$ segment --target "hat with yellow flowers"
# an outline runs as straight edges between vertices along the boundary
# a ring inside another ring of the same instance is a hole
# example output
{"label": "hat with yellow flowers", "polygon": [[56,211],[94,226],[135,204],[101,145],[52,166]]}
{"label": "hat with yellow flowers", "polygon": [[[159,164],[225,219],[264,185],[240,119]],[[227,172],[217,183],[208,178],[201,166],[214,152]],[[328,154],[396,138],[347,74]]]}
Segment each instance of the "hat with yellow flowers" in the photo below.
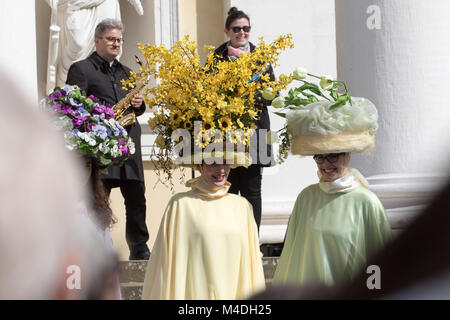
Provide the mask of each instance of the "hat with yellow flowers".
{"label": "hat with yellow flowers", "polygon": [[209,144],[204,148],[199,148],[196,144],[190,145],[181,143],[175,146],[176,149],[182,148],[178,153],[179,156],[175,158],[174,163],[181,166],[192,168],[203,163],[210,164],[226,164],[233,168],[241,166],[248,168],[252,163],[252,158],[247,148],[243,143],[237,144],[228,140],[221,142],[214,142]]}
{"label": "hat with yellow flowers", "polygon": [[[375,144],[375,133],[378,128],[378,113],[374,104],[367,98],[351,97],[344,82],[332,79],[326,75],[321,77],[310,74],[304,68],[297,68],[289,77],[302,83],[300,87],[290,89],[288,95],[284,97],[279,96],[272,101],[272,107],[287,110],[286,112],[274,112],[280,116],[286,118],[286,125],[281,132],[281,141],[279,157],[280,162],[286,159],[289,148],[291,153],[305,156],[319,154],[349,152],[363,152],[372,149]],[[319,85],[305,80],[309,76],[320,80]]]}
{"label": "hat with yellow flowers", "polygon": [[[145,60],[138,73],[131,73],[130,79],[122,83],[131,87],[138,81],[150,75],[155,78],[157,85],[152,88],[146,88],[144,94],[146,103],[153,109],[149,124],[151,130],[157,134],[154,151],[152,158],[157,169],[162,169],[167,172],[174,165],[192,166],[211,159],[223,158],[225,163],[235,166],[248,166],[251,162],[248,152],[250,137],[254,134],[259,110],[255,107],[256,93],[270,87],[276,92],[286,87],[288,83],[278,80],[272,81],[261,72],[267,63],[274,64],[282,50],[292,46],[290,35],[284,37],[280,37],[271,44],[267,45],[261,41],[252,53],[244,53],[236,60],[222,61],[217,58],[212,47],[208,47],[209,53],[205,64],[200,64],[200,59],[195,42],[190,41],[188,36],[177,42],[169,49],[163,46],[137,44]],[[262,81],[253,81],[258,73]],[[222,147],[229,143],[236,146],[229,148]],[[239,145],[243,146],[240,150]]]}

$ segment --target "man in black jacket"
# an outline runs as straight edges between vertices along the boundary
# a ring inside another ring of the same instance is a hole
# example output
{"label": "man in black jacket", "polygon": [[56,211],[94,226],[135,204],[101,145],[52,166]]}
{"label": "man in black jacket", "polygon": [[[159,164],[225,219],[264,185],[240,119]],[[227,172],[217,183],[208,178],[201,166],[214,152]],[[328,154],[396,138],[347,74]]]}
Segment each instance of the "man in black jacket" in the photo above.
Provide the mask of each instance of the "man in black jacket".
{"label": "man in black jacket", "polygon": [[[70,85],[78,85],[88,96],[92,94],[105,103],[113,105],[126,96],[127,92],[122,89],[121,79],[128,79],[131,70],[116,60],[120,52],[121,45],[123,41],[122,36],[123,25],[120,21],[112,19],[105,19],[97,25],[95,32],[95,41],[96,51],[86,59],[72,64],[69,70],[66,83]],[[126,214],[126,238],[130,253],[130,260],[148,260],[150,252],[146,244],[149,236],[146,224],[146,209],[145,188],[141,149],[141,127],[137,121],[126,128],[135,145],[135,152],[125,163],[122,167],[108,168],[108,174],[101,176],[108,194],[114,187],[119,187],[125,200]],[[141,95],[135,95],[127,112],[134,112],[136,116],[143,115],[146,106]]]}

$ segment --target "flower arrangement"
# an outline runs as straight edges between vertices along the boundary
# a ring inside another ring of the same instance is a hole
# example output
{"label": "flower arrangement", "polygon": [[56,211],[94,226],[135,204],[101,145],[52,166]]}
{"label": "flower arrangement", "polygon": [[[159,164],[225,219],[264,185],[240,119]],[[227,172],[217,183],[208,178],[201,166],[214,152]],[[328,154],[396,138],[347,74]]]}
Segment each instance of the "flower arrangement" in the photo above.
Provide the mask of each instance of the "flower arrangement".
{"label": "flower arrangement", "polygon": [[[259,110],[255,106],[257,93],[269,88],[275,92],[287,87],[287,79],[270,81],[269,74],[263,74],[268,64],[275,65],[282,50],[293,47],[292,35],[278,37],[272,44],[265,44],[262,38],[253,53],[244,53],[236,60],[222,61],[215,55],[213,46],[205,46],[205,50],[209,50],[206,63],[201,65],[196,43],[189,40],[188,36],[177,42],[169,49],[164,46],[138,44],[139,49],[145,60],[137,73],[131,73],[130,79],[123,82],[123,86],[133,88],[135,84],[151,75],[158,82],[155,87],[145,89],[144,95],[146,102],[152,110],[153,116],[149,121],[150,128],[157,133],[156,144],[158,150],[151,156],[157,169],[163,169],[170,181],[171,176],[170,171],[174,159],[177,155],[173,154],[175,145],[182,142],[172,138],[173,131],[181,128],[190,132],[191,139],[182,143],[194,143],[196,147],[205,149],[210,143],[227,140],[235,144],[248,145],[255,128],[254,120],[257,119]],[[201,120],[201,126],[195,131],[194,124]]]}
{"label": "flower arrangement", "polygon": [[[378,114],[376,108],[367,98],[351,97],[344,81],[334,80],[328,76],[317,76],[309,73],[303,68],[296,68],[293,73],[285,77],[302,83],[299,87],[291,88],[286,96],[273,96],[272,106],[277,109],[285,109],[274,113],[287,119],[285,126],[278,131],[281,138],[278,159],[280,164],[287,158],[289,150],[296,154],[311,155],[320,150],[324,150],[349,151],[353,150],[360,151],[373,145],[373,135],[377,129]],[[305,79],[309,77],[320,80],[318,85]],[[297,140],[296,145],[292,145],[292,140],[302,136],[302,141]],[[306,147],[304,142],[310,140],[310,148]],[[348,142],[350,138],[354,140],[353,144]],[[330,138],[338,137],[341,141]],[[331,146],[334,142],[335,146]]]}
{"label": "flower arrangement", "polygon": [[97,98],[91,95],[87,98],[78,86],[66,86],[63,88],[56,87],[53,92],[42,101],[42,107],[55,117],[55,124],[57,128],[63,131],[66,145],[69,150],[77,150],[83,155],[88,155],[93,157],[98,160],[101,165],[106,166],[121,166],[135,150],[134,142],[128,135],[127,131],[114,119],[115,112],[110,106],[102,105]]}

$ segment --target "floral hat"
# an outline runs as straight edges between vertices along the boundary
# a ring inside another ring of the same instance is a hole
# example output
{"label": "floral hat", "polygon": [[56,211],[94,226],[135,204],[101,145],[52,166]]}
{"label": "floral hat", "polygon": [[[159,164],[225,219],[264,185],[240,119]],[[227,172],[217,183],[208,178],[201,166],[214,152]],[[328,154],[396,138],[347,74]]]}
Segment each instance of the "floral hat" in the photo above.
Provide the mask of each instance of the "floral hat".
{"label": "floral hat", "polygon": [[[275,65],[282,50],[293,47],[290,35],[280,37],[270,44],[265,44],[261,37],[260,42],[254,52],[241,54],[239,59],[223,61],[216,56],[213,47],[204,47],[209,53],[205,64],[201,63],[196,43],[189,40],[188,36],[177,42],[169,49],[163,46],[137,44],[145,60],[136,74],[132,72],[129,80],[123,82],[124,86],[133,88],[135,84],[151,75],[156,81],[156,86],[144,89],[145,102],[152,108],[152,116],[149,121],[149,126],[157,135],[152,156],[152,160],[158,170],[162,169],[169,177],[173,164],[192,165],[192,160],[200,156],[190,152],[194,146],[204,155],[210,156],[207,149],[210,144],[227,141],[237,145],[249,146],[250,137],[254,134],[259,111],[255,105],[257,93],[267,88],[277,91],[286,87],[288,82],[280,80],[271,81],[268,74],[265,74],[266,65]],[[233,150],[210,150],[230,159],[244,159],[239,155]],[[183,144],[189,145],[181,156],[177,147]]]}
{"label": "floral hat", "polygon": [[[378,128],[378,113],[374,104],[369,99],[358,97],[351,97],[344,82],[332,79],[327,76],[320,77],[309,73],[303,68],[297,68],[293,73],[284,77],[301,82],[299,87],[290,89],[287,96],[277,96],[272,102],[273,107],[287,111],[274,113],[287,119],[286,124],[280,131],[281,139],[279,153],[279,162],[283,162],[287,157],[289,149],[292,153],[305,156],[319,154],[349,152],[364,152],[373,148],[375,143],[375,133]],[[319,85],[305,80],[308,76],[320,80]]]}
{"label": "floral hat", "polygon": [[41,101],[41,107],[54,116],[54,120],[56,127],[64,132],[64,137],[68,150],[76,150],[83,155],[94,157],[102,166],[121,166],[135,150],[134,143],[126,131],[114,118],[115,112],[111,107],[101,104],[98,99],[91,94],[88,98],[83,94],[78,86],[66,86],[63,88],[56,87],[51,94]]}

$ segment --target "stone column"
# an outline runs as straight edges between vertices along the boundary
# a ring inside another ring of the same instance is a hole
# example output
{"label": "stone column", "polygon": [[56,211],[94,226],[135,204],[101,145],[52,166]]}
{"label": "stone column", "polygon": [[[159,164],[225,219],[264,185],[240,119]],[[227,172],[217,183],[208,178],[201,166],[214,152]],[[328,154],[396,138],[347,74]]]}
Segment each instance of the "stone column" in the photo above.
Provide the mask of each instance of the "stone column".
{"label": "stone column", "polygon": [[[292,34],[295,47],[282,53],[279,61],[279,65],[273,69],[277,77],[282,73],[289,73],[298,67],[304,67],[314,74],[336,75],[336,58],[334,8],[334,0],[307,0],[285,1],[259,0],[224,0],[224,14],[226,15],[230,7],[235,6],[249,15],[252,27],[250,41],[255,44],[259,42],[258,38],[263,36],[265,42],[269,43],[281,35]],[[290,156],[283,164],[268,168],[264,168],[262,186],[262,218],[260,230],[260,244],[283,242],[288,221],[296,199],[301,190],[311,184],[318,183],[317,168],[311,157]],[[271,129],[276,131],[284,126],[286,120],[270,112],[277,110],[269,106],[271,125]],[[215,27],[223,29],[225,20]],[[275,146],[275,155],[279,146]]]}
{"label": "stone column", "polygon": [[431,199],[435,192],[449,176],[450,144],[450,92],[447,78],[450,73],[450,38],[448,34],[450,23],[448,16],[450,9],[450,2],[445,0],[436,0],[431,3],[423,0],[397,0],[393,1],[373,0],[335,0],[336,22],[337,69],[338,78],[347,82],[352,96],[363,96],[369,99],[377,106],[379,113],[379,129],[376,136],[376,149],[369,154],[352,156],[351,165],[359,169],[368,179],[374,192],[379,196],[387,210],[393,229],[402,229],[422,208]]}
{"label": "stone column", "polygon": [[28,99],[27,101],[34,101],[37,103],[31,107],[38,107],[37,81],[36,42],[35,1],[28,1],[26,5],[13,0],[0,1],[0,38],[2,42],[2,50],[0,50],[0,69],[3,74],[6,74],[10,82],[14,83]]}

